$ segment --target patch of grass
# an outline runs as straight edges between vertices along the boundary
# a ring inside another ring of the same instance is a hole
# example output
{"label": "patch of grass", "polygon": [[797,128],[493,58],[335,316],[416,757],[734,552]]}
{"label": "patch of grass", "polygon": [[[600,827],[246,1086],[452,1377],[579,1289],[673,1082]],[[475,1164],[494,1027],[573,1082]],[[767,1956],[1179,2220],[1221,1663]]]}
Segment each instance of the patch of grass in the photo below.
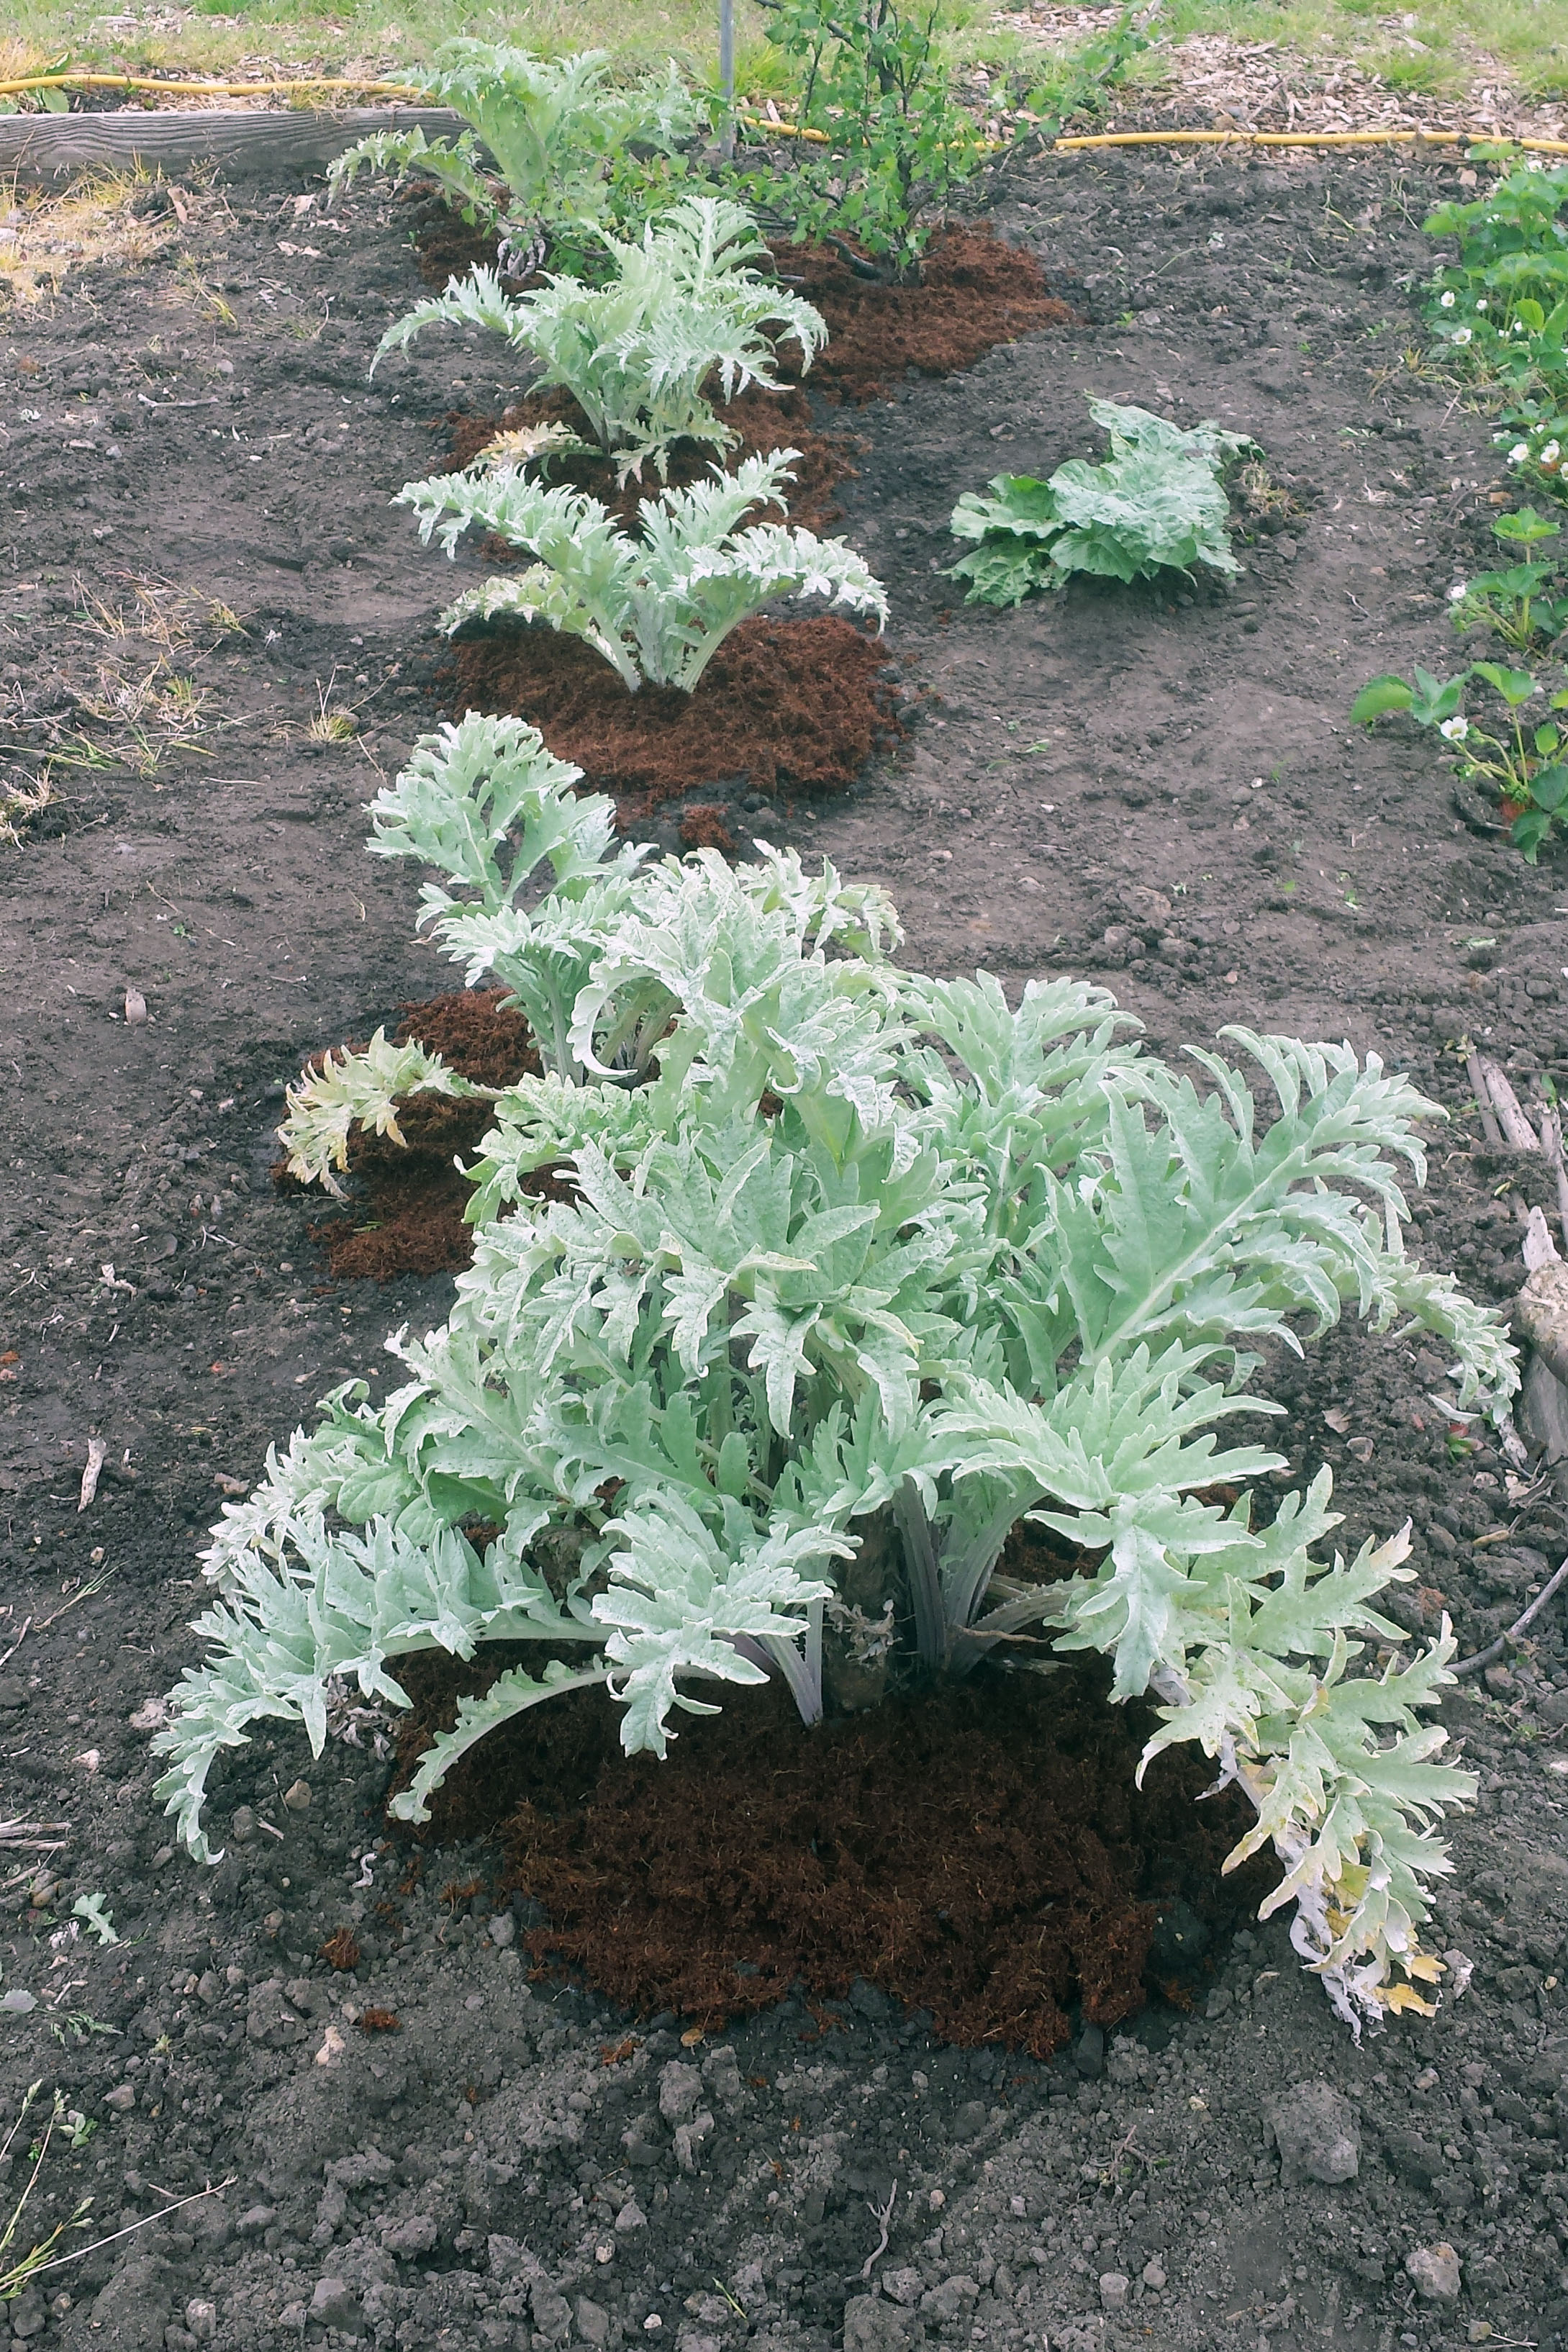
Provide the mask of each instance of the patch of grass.
{"label": "patch of grass", "polygon": [[143,173],[106,173],[78,181],[66,194],[55,194],[23,186],[12,191],[10,211],[0,215],[0,314],[7,308],[26,309],[54,294],[69,269],[96,264],[137,265],[150,258],[173,234],[172,223],[140,217],[133,208],[136,196],[147,182]]}
{"label": "patch of grass", "polygon": [[[202,73],[236,79],[263,79],[256,61],[261,51],[279,74],[362,74],[371,79],[395,79],[399,68],[425,60],[443,41],[459,36],[519,42],[545,54],[603,46],[632,65],[676,56],[706,79],[716,59],[716,6],[709,0],[667,0],[667,5],[643,6],[635,0],[543,0],[530,8],[467,7],[452,0],[204,0],[175,11],[105,13],[87,0],[11,0],[5,39],[0,43],[0,79],[42,70],[68,50],[70,63],[84,69]],[[740,84],[747,89],[773,87],[779,79],[762,37],[762,12],[747,0],[736,0]]]}
{"label": "patch of grass", "polygon": [[[1224,34],[1242,43],[1272,42],[1317,64],[1341,58],[1354,63],[1408,94],[1456,99],[1482,87],[1503,88],[1525,96],[1551,98],[1568,90],[1568,0],[1427,0],[1417,8],[1389,7],[1386,0],[1166,0],[1158,25],[1162,46],[1132,64],[1126,78],[1131,88],[1157,85],[1166,73],[1167,50],[1195,34]],[[1047,46],[1000,19],[1004,12],[972,7],[963,14],[956,46],[967,59],[1018,69],[1021,56],[1037,55]]]}
{"label": "patch of grass", "polygon": [[[100,12],[90,0],[13,0],[0,47],[0,80],[57,64],[64,53],[79,68],[262,79],[261,56],[280,77],[347,75],[391,80],[456,34],[518,41],[546,54],[594,45],[611,49],[629,70],[674,55],[700,79],[711,79],[716,58],[716,0],[668,0],[661,6],[632,0],[536,0],[531,7],[470,9],[448,0],[199,0],[179,10]],[[1159,85],[1169,48],[1194,34],[1224,34],[1249,44],[1269,40],[1315,63],[1348,59],[1410,95],[1455,100],[1485,85],[1542,100],[1568,93],[1568,0],[1427,0],[1403,11],[1383,0],[1165,0],[1158,26],[1161,46],[1130,66],[1130,89]],[[956,66],[1022,73],[1042,61],[1065,62],[1084,37],[1052,42],[1023,30],[1021,0],[952,0],[945,14]],[[764,11],[751,0],[737,0],[737,87],[745,98],[786,97],[791,85],[788,62],[763,38]]]}
{"label": "patch of grass", "polygon": [[27,824],[57,801],[57,796],[46,774],[32,788],[0,777],[0,846],[21,846]]}

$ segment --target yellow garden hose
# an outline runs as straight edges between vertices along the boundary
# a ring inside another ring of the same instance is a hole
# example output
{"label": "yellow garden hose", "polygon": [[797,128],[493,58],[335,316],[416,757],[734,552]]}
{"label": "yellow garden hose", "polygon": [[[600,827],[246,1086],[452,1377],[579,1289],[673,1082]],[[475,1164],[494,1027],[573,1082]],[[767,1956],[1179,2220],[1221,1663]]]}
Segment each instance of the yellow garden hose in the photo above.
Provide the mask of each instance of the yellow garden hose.
{"label": "yellow garden hose", "polygon": [[757,115],[742,110],[737,110],[737,119],[749,129],[758,130],[777,137],[799,139],[815,143],[831,144],[827,134],[814,128],[795,126]]}
{"label": "yellow garden hose", "polygon": [[[1052,143],[1055,150],[1084,150],[1138,146],[1243,143],[1260,146],[1342,148],[1388,142],[1433,145],[1464,144],[1500,141],[1500,133],[1460,130],[1390,128],[1324,132],[1273,132],[1228,130],[1105,133],[1058,137]],[[1507,139],[1507,143],[1529,152],[1568,155],[1568,142],[1523,137]]]}

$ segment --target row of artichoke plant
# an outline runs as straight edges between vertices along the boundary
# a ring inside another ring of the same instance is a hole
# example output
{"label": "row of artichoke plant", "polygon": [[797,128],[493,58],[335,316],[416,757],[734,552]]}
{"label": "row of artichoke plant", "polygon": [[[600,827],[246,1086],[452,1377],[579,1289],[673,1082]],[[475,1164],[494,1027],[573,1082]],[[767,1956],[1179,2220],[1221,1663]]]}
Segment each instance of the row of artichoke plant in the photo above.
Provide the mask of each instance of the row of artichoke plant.
{"label": "row of artichoke plant", "polygon": [[[624,1748],[664,1753],[683,1717],[777,1676],[809,1725],[843,1706],[1087,1650],[1110,1660],[1112,1700],[1152,1706],[1143,1768],[1193,1741],[1253,1808],[1230,1862],[1271,1846],[1296,1947],[1353,2030],[1433,2000],[1445,1964],[1422,1944],[1435,1885],[1450,1869],[1439,1823],[1475,1790],[1429,1714],[1449,1680],[1453,1633],[1412,1644],[1378,1601],[1409,1575],[1407,1528],[1339,1558],[1328,1471],[1257,1510],[1250,1483],[1285,1468],[1268,1445],[1220,1437],[1236,1415],[1275,1416],[1265,1370],[1354,1313],[1373,1329],[1423,1329],[1451,1356],[1461,1402],[1506,1416],[1517,1365],[1499,1320],[1405,1254],[1408,1184],[1425,1177],[1421,1127],[1442,1114],[1374,1055],[1235,1029],[1181,1070],[1138,1045],[1135,1023],[1089,983],[931,978],[895,960],[903,931],[887,895],[764,843],[735,867],[711,851],[666,859],[619,839],[614,812],[520,719],[469,716],[426,737],[371,807],[371,851],[426,868],[419,922],[473,985],[501,987],[531,1028],[542,1071],[499,1090],[477,1087],[416,1043],[329,1055],[292,1089],[282,1135],[297,1176],[340,1189],[358,1131],[397,1135],[401,1104],[429,1092],[486,1100],[491,1125],[469,1176],[475,1255],[440,1326],[387,1340],[404,1377],[380,1404],[361,1381],[336,1389],[214,1531],[204,1659],[172,1693],[160,1792],[196,1854],[213,1762],[268,1718],[300,1723],[319,1753],[338,1690],[403,1707],[400,1660],[498,1642],[537,1645],[434,1741],[393,1811],[419,1822],[444,1772],[493,1727],[561,1694],[596,1688],[619,1708]],[[527,549],[533,565],[461,596],[444,625],[507,616],[579,634],[622,674],[693,689],[726,630],[764,601],[810,589],[880,620],[886,599],[851,549],[748,516],[782,491],[788,452],[645,500],[635,538],[593,499],[539,479],[560,428],[503,438],[475,467],[409,487],[402,499],[448,550],[475,524]],[[687,441],[726,446],[708,389],[773,384],[783,336],[810,362],[823,322],[770,278],[751,221],[725,198],[682,195],[629,236],[577,215],[610,263],[599,283],[559,274],[516,296],[480,269],[392,330],[392,348],[440,320],[491,326],[574,397],[582,434],[628,478]],[[1042,1582],[1009,1538],[1027,1523],[1062,1541],[1081,1565]],[[664,83],[643,96],[669,130],[676,98]]]}

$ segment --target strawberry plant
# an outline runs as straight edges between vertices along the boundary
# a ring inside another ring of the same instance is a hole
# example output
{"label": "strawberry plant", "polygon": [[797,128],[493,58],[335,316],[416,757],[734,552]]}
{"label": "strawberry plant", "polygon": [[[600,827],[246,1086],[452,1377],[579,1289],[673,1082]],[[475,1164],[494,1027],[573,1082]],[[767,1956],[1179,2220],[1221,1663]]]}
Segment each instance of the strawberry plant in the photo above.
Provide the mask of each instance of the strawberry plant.
{"label": "strawberry plant", "polygon": [[1562,500],[1568,496],[1568,477],[1563,473],[1568,456],[1568,415],[1562,415],[1560,401],[1526,401],[1502,411],[1502,428],[1493,435],[1495,444],[1505,451],[1507,463],[1523,481],[1542,494]]}
{"label": "strawberry plant", "polygon": [[[1539,644],[1555,638],[1568,623],[1568,594],[1545,593],[1549,583],[1562,584],[1558,563],[1524,561],[1500,571],[1479,573],[1449,589],[1452,624],[1462,634],[1486,627],[1512,650],[1527,653]],[[1492,527],[1497,537],[1523,553],[1559,534],[1559,526],[1529,507],[1496,519]]]}
{"label": "strawberry plant", "polygon": [[494,578],[458,597],[443,615],[441,625],[450,634],[472,620],[538,621],[584,640],[613,665],[631,691],[647,680],[692,692],[722,642],[739,623],[780,595],[814,594],[884,622],[887,596],[861,557],[841,540],[824,541],[800,528],[743,521],[758,504],[783,504],[779,494],[797,451],[784,450],[747,458],[732,476],[716,467],[712,479],[639,503],[641,538],[623,532],[602,506],[587,495],[532,481],[506,461],[405,487],[398,501],[413,507],[426,544],[434,533],[451,556],[461,533],[474,523],[536,557],[525,572]]}
{"label": "strawberry plant", "polygon": [[652,460],[664,478],[670,446],[683,437],[722,448],[735,437],[716,418],[705,389],[716,378],[725,401],[752,383],[777,389],[774,363],[778,343],[792,339],[806,368],[828,335],[817,310],[752,265],[769,258],[748,213],[729,200],[692,196],[645,223],[641,240],[623,242],[599,231],[614,269],[600,286],[560,274],[511,300],[493,271],[479,268],[396,322],[382,338],[371,367],[434,322],[478,325],[497,331],[537,363],[534,390],[560,386],[571,394],[601,451],[614,457],[622,482]]}
{"label": "strawberry plant", "polygon": [[1441,205],[1423,223],[1427,234],[1457,239],[1458,258],[1440,266],[1428,289],[1427,316],[1437,342],[1469,373],[1511,389],[1516,397],[1533,399],[1543,392],[1559,405],[1568,377],[1568,227],[1562,217],[1568,202],[1568,171],[1547,171],[1506,147],[1477,150],[1477,160],[1498,164],[1500,174],[1484,194],[1467,203]]}
{"label": "strawberry plant", "polygon": [[[1371,723],[1389,712],[1405,712],[1419,725],[1436,730],[1458,753],[1461,779],[1479,784],[1497,797],[1511,825],[1511,839],[1532,866],[1550,834],[1568,822],[1568,740],[1563,725],[1550,715],[1534,727],[1525,723],[1525,707],[1546,691],[1531,671],[1480,661],[1445,682],[1416,665],[1411,682],[1389,674],[1369,681],[1352,704],[1351,718],[1354,723]],[[1491,687],[1509,714],[1503,722],[1480,723],[1465,715],[1465,690],[1471,677]],[[1546,696],[1546,709],[1551,714],[1568,710],[1568,687]]]}
{"label": "strawberry plant", "polygon": [[1038,588],[1062,588],[1076,572],[1127,583],[1169,572],[1188,574],[1197,562],[1231,576],[1239,570],[1228,539],[1228,506],[1221,478],[1224,466],[1257,445],[1208,421],[1187,432],[1143,410],[1091,398],[1091,415],[1111,436],[1111,456],[1102,464],[1069,460],[1045,482],[1026,477],[997,477],[985,494],[965,494],[951,515],[953,534],[976,543],[948,574],[967,582],[967,601],[1014,606]]}
{"label": "strawberry plant", "polygon": [[[206,1658],[173,1693],[159,1791],[195,1853],[212,1759],[267,1719],[301,1721],[319,1753],[335,1677],[400,1707],[399,1659],[497,1641],[538,1644],[541,1664],[511,1666],[435,1740],[394,1810],[419,1821],[444,1771],[494,1727],[562,1693],[597,1687],[619,1708],[624,1748],[664,1755],[684,1716],[777,1675],[814,1723],[851,1668],[904,1689],[1065,1648],[1107,1654],[1113,1698],[1157,1702],[1145,1769],[1172,1742],[1195,1740],[1257,1808],[1231,1861],[1271,1843],[1285,1869],[1267,1908],[1296,1905],[1295,1944],[1352,2026],[1426,2000],[1443,1969],[1419,1944],[1432,1882],[1449,1867],[1436,1824],[1476,1783],[1438,1759],[1447,1735],[1425,1717],[1448,1680],[1451,1633],[1408,1654],[1376,1596],[1406,1570],[1407,1528],[1344,1559],[1320,1552],[1334,1524],[1327,1470],[1264,1515],[1213,1497],[1282,1466],[1265,1444],[1220,1439],[1233,1416],[1278,1411],[1253,1384],[1269,1346],[1299,1349],[1350,1308],[1375,1326],[1419,1325],[1458,1359],[1465,1401],[1501,1402],[1517,1381],[1500,1323],[1403,1255],[1404,1181],[1424,1173],[1417,1123],[1441,1115],[1373,1055],[1233,1029],[1184,1075],[1141,1049],[1109,995],[1072,979],[1029,983],[1014,1005],[994,978],[940,980],[900,968],[891,902],[759,843],[758,863],[732,870],[712,851],[660,862],[614,841],[611,803],[584,798],[521,722],[473,717],[431,739],[372,805],[376,851],[435,867],[420,919],[469,978],[505,984],[533,1023],[544,1073],[500,1091],[474,1181],[475,1256],[443,1328],[388,1340],[404,1379],[382,1404],[349,1381],[224,1515],[207,1555]],[[384,1126],[408,1074],[364,1056],[314,1078]],[[1025,1518],[1060,1536],[1085,1564],[1044,1582],[1009,1562],[1008,1535]],[[315,1108],[307,1086],[282,1133],[293,1150]],[[521,1189],[545,1165],[568,1180],[544,1202]],[[1359,1670],[1369,1643],[1394,1653],[1375,1675]]]}

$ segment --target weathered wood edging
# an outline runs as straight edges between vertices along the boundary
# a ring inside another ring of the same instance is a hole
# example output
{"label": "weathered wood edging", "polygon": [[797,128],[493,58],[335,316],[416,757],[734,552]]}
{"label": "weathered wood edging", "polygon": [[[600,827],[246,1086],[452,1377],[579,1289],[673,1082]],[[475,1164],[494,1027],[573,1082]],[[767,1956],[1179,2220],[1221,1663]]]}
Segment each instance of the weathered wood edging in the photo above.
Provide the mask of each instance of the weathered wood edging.
{"label": "weathered wood edging", "polygon": [[0,171],[33,183],[60,180],[79,170],[112,168],[175,173],[195,163],[214,163],[225,180],[252,180],[321,172],[344,150],[371,132],[422,127],[428,136],[453,137],[465,126],[454,110],[391,105],[331,110],[221,109],[190,110],[121,109],[98,113],[0,116]]}

